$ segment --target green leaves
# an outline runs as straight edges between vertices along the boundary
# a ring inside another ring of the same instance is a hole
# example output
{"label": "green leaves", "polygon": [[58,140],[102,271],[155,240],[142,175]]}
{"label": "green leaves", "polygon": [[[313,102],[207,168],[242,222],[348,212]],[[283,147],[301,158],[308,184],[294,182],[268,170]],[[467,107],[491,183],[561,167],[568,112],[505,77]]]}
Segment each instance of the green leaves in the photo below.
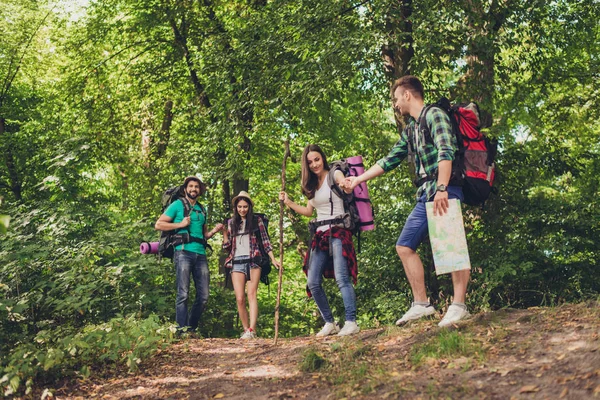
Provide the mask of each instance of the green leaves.
{"label": "green leaves", "polygon": [[41,331],[35,337],[35,344],[23,343],[13,349],[10,356],[3,360],[2,378],[0,380],[0,394],[9,395],[18,393],[24,380],[30,388],[34,380],[42,376],[73,376],[76,372],[87,378],[90,374],[91,367],[102,369],[114,364],[127,366],[130,371],[136,371],[140,360],[151,355],[173,340],[173,335],[169,327],[160,323],[158,317],[152,315],[145,319],[132,316],[115,318],[104,324],[86,326],[79,332],[64,328],[56,328],[53,332]]}
{"label": "green leaves", "polygon": [[10,220],[10,216],[6,215],[0,215],[0,234],[4,234],[6,233],[9,226]]}

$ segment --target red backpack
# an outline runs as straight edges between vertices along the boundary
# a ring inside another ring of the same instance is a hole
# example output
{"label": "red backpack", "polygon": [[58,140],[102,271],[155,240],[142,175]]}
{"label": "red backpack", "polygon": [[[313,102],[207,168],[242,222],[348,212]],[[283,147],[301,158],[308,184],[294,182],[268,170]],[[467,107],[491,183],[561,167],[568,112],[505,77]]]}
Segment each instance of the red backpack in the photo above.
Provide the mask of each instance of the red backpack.
{"label": "red backpack", "polygon": [[419,127],[424,132],[426,141],[433,142],[426,120],[426,114],[430,108],[437,107],[448,114],[458,143],[458,148],[454,162],[450,184],[462,185],[464,196],[464,204],[483,207],[491,192],[497,192],[493,185],[496,170],[494,161],[497,153],[497,140],[489,138],[480,132],[479,108],[475,102],[467,105],[451,105],[447,98],[442,97],[439,101],[426,107],[419,121]]}

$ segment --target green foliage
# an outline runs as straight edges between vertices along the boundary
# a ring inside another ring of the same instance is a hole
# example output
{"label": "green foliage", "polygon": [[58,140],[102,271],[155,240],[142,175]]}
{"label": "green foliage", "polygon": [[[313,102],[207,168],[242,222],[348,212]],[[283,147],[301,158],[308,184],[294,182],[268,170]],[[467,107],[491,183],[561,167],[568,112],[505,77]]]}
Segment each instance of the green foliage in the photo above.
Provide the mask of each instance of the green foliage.
{"label": "green foliage", "polygon": [[98,369],[125,367],[131,372],[136,371],[142,360],[154,354],[174,339],[175,327],[163,325],[155,314],[141,320],[136,314],[131,316],[114,318],[106,323],[86,326],[78,332],[72,329],[60,328],[49,330],[39,330],[31,342],[19,341],[2,364],[2,378],[0,378],[0,394],[11,395],[19,392],[23,387],[26,394],[30,393],[35,382],[51,385],[55,379],[66,376],[78,376],[88,378],[92,369]]}
{"label": "green foliage", "polygon": [[0,215],[0,234],[5,234],[9,226],[10,220],[10,216],[6,215]]}

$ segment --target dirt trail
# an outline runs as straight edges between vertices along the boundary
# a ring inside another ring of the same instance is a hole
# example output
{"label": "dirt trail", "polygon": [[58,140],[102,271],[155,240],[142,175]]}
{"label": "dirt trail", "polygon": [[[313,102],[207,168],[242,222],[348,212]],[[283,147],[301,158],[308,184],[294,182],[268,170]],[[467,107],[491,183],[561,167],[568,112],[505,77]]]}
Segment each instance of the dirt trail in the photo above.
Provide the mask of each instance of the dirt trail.
{"label": "dirt trail", "polygon": [[[441,332],[434,321],[421,321],[406,328],[386,328],[364,331],[354,337],[318,339],[311,337],[284,339],[275,347],[269,338],[249,341],[220,339],[190,339],[172,346],[142,366],[141,372],[135,375],[125,375],[106,380],[90,380],[71,383],[57,390],[56,398],[149,399],[282,399],[291,398],[306,399],[373,398],[396,399],[581,399],[600,398],[600,304],[591,302],[584,304],[522,310],[507,310],[477,315],[454,329],[478,350],[458,356],[426,358],[415,366],[414,359],[415,348],[426,342],[435,343]],[[323,368],[309,372],[301,372],[300,366],[310,352],[326,362]]]}

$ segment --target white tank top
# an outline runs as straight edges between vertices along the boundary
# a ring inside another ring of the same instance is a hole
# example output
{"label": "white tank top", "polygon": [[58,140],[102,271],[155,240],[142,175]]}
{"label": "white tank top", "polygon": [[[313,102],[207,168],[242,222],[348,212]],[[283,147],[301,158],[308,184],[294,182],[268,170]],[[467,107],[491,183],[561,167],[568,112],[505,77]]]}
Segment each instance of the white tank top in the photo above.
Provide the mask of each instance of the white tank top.
{"label": "white tank top", "polygon": [[[233,238],[236,240],[236,247],[234,257],[243,256],[250,256],[250,238],[248,232],[243,234],[239,234]],[[243,232],[246,227],[246,220],[243,220],[238,232]]]}
{"label": "white tank top", "polygon": [[[321,186],[315,193],[315,197],[308,202],[317,210],[317,221],[331,219],[344,214],[344,209],[343,200],[330,190],[327,179],[326,179]],[[329,229],[329,225],[324,225],[317,228],[317,231],[324,231]],[[333,212],[331,212],[330,193],[331,195],[331,200],[333,203]]]}

